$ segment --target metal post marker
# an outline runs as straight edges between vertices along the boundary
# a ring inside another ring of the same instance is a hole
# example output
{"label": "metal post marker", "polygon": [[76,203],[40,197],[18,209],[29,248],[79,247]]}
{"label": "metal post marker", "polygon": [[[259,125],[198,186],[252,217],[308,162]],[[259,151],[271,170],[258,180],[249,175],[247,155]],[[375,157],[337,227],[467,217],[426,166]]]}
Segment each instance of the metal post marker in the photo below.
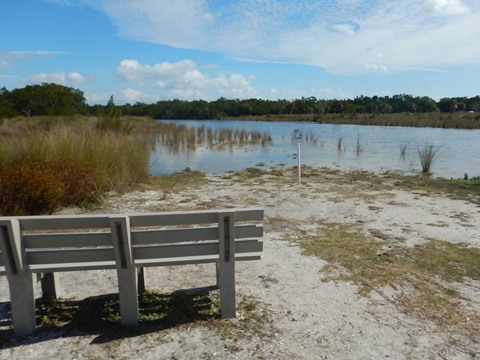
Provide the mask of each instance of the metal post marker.
{"label": "metal post marker", "polygon": [[301,140],[303,139],[303,135],[300,129],[295,129],[294,132],[293,137],[296,142],[297,140],[297,157],[298,175],[298,184],[301,185]]}

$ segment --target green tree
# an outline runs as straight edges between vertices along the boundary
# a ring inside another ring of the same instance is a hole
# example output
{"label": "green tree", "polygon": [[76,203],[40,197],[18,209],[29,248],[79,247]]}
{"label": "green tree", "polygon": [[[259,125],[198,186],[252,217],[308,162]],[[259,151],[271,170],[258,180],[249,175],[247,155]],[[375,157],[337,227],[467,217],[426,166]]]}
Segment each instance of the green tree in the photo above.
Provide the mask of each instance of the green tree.
{"label": "green tree", "polygon": [[87,109],[85,98],[80,90],[75,89],[52,83],[44,83],[40,85],[33,85],[14,90],[8,95],[13,108],[17,112],[26,116],[49,115],[64,115],[85,114]]}
{"label": "green tree", "polygon": [[122,110],[118,107],[116,106],[114,102],[113,95],[111,95],[108,102],[104,109],[104,116],[116,118],[120,117],[122,114]]}

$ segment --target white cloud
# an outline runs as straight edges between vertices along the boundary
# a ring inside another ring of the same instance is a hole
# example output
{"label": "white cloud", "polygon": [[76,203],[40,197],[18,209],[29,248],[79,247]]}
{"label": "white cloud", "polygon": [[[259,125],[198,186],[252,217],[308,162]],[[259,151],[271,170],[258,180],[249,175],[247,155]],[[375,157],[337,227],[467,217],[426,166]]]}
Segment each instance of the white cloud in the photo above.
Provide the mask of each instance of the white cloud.
{"label": "white cloud", "polygon": [[152,65],[142,64],[137,60],[133,59],[124,59],[119,64],[117,68],[118,74],[126,81],[134,83],[146,91],[142,93],[140,90],[125,90],[124,96],[126,100],[133,101],[128,96],[141,98],[152,97],[152,93],[156,93],[158,98],[162,95],[169,98],[192,99],[215,99],[220,96],[239,97],[237,98],[254,97],[258,94],[252,84],[253,78],[238,74],[234,74],[228,75],[222,74],[211,76],[201,72],[194,61],[188,60],[183,60],[175,63],[165,62]]}
{"label": "white cloud", "polygon": [[379,64],[365,64],[365,69],[369,71],[376,72],[384,73],[388,73],[389,71],[387,66]]}
{"label": "white cloud", "polygon": [[125,101],[130,103],[141,102],[145,102],[150,99],[149,95],[141,91],[128,88],[121,91],[122,96]]}
{"label": "white cloud", "polygon": [[76,72],[69,73],[57,72],[55,73],[42,73],[34,74],[30,76],[29,80],[34,83],[54,83],[64,85],[83,85],[86,81],[85,77],[80,74]]}
{"label": "white cloud", "polygon": [[18,63],[19,61],[28,59],[29,58],[37,56],[47,57],[55,55],[63,54],[63,52],[55,51],[0,51],[0,69],[9,67],[14,65]]}
{"label": "white cloud", "polygon": [[469,7],[464,4],[459,0],[428,0],[426,6],[437,15],[455,15],[465,13],[469,10]]}
{"label": "white cloud", "polygon": [[[293,1],[275,0],[251,0],[235,1],[213,0],[77,0],[106,13],[122,35],[137,40],[152,42],[178,47],[218,52],[227,56],[313,65],[321,67],[332,73],[362,73],[370,70],[364,64],[377,64],[377,54],[383,53],[382,65],[390,71],[408,68],[443,68],[466,64],[476,64],[480,62],[480,47],[476,46],[473,39],[480,38],[480,8],[477,0],[425,0],[413,2],[409,0],[386,1],[376,0],[326,0],[322,1],[302,0]],[[132,77],[136,70],[145,75],[145,69],[125,68]],[[192,82],[206,82],[192,74]],[[191,66],[191,64],[175,64],[175,66]],[[156,74],[159,70],[152,68],[152,72]]]}

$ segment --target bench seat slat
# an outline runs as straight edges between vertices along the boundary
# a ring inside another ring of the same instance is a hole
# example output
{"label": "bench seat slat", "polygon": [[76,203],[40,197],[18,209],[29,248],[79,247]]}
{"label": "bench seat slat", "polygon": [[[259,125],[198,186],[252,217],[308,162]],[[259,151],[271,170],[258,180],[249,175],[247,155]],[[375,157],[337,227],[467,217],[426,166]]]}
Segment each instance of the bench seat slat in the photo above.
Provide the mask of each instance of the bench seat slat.
{"label": "bench seat slat", "polygon": [[130,215],[130,220],[131,226],[153,226],[157,225],[161,226],[168,225],[205,224],[214,223],[218,222],[218,214],[224,211],[235,212],[235,221],[241,222],[242,221],[262,221],[264,217],[264,209],[228,209],[226,210],[220,210],[204,211],[200,212],[196,211],[186,212],[172,212],[135,215]]}
{"label": "bench seat slat", "polygon": [[95,229],[110,228],[109,220],[108,216],[103,215],[98,217],[94,216],[79,216],[63,217],[59,216],[41,217],[19,217],[18,219],[20,222],[22,230],[51,230],[74,229]]}
{"label": "bench seat slat", "polygon": [[116,265],[114,261],[103,261],[99,262],[90,262],[68,263],[46,264],[31,265],[30,270],[35,273],[59,272],[80,271],[84,271],[110,269],[116,269]]}
{"label": "bench seat slat", "polygon": [[200,228],[178,229],[158,230],[160,229],[152,230],[146,230],[132,231],[131,233],[132,245],[165,244],[183,242],[214,240],[218,239],[218,228],[210,227],[212,228]]}
{"label": "bench seat slat", "polygon": [[107,232],[87,233],[61,233],[39,234],[27,234],[23,235],[24,243],[25,247],[29,249],[42,248],[66,248],[70,247],[75,248],[84,248],[91,247],[112,246],[111,233]]}
{"label": "bench seat slat", "polygon": [[107,261],[115,261],[113,248],[97,248],[99,249],[53,250],[39,250],[27,252],[26,256],[27,258],[27,263],[33,265],[67,263],[74,263],[91,262],[91,263]]}
{"label": "bench seat slat", "polygon": [[178,213],[173,212],[171,213],[147,214],[130,216],[130,225],[133,227],[156,226],[164,226],[187,225],[216,223],[218,220],[217,212],[195,213],[188,213],[190,212]]}
{"label": "bench seat slat", "polygon": [[[155,259],[177,257],[189,257],[193,259],[198,256],[216,256],[217,260],[219,256],[219,245],[217,240],[217,242],[177,245],[142,246],[133,247],[133,256],[135,260]],[[235,253],[237,254],[255,252],[261,252],[263,248],[263,243],[256,240],[235,241]]]}
{"label": "bench seat slat", "polygon": [[261,225],[238,225],[236,226],[235,227],[235,238],[238,239],[251,238],[262,237],[263,235],[263,226]]}
{"label": "bench seat slat", "polygon": [[[156,230],[144,230],[132,231],[132,244],[137,245],[162,244],[185,242],[193,242],[211,240],[217,240],[219,235],[218,231],[218,227],[210,227],[208,228],[169,229],[167,230],[154,229]],[[235,238],[238,239],[258,237],[263,236],[263,227],[258,225],[239,225],[235,227]]]}

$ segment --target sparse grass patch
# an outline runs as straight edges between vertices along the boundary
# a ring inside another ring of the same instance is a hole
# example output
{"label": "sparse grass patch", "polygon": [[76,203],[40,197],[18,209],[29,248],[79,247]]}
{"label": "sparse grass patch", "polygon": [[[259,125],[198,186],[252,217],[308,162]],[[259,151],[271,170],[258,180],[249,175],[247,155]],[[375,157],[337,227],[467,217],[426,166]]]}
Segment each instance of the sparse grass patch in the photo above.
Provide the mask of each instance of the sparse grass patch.
{"label": "sparse grass patch", "polygon": [[480,182],[466,181],[462,179],[453,179],[435,178],[416,176],[398,176],[394,182],[394,186],[411,191],[423,190],[423,195],[429,196],[437,194],[447,195],[452,198],[466,201],[480,205]]}
{"label": "sparse grass patch", "polygon": [[320,257],[328,262],[324,270],[327,275],[326,280],[343,280],[355,282],[359,287],[359,292],[364,295],[374,291],[380,292],[387,287],[398,290],[392,302],[405,313],[432,321],[453,331],[459,332],[475,338],[480,337],[480,330],[477,326],[480,316],[461,304],[469,301],[456,290],[456,285],[467,279],[480,279],[480,249],[464,246],[430,238],[425,244],[413,248],[401,246],[386,247],[387,242],[373,239],[357,230],[354,226],[334,223],[320,226],[316,235],[302,236],[292,240],[303,249],[304,255]]}
{"label": "sparse grass patch", "polygon": [[187,168],[182,171],[168,175],[156,176],[149,177],[151,178],[141,186],[144,188],[153,188],[162,191],[165,197],[174,192],[181,191],[193,186],[199,186],[203,184],[206,180],[205,173],[198,171],[192,170],[189,168]]}
{"label": "sparse grass patch", "polygon": [[245,338],[260,337],[267,337],[272,336],[272,331],[268,331],[273,325],[268,312],[264,307],[252,298],[248,297],[241,299],[237,305],[238,318],[217,323],[215,328],[220,337],[225,340],[226,339],[237,341]]}

